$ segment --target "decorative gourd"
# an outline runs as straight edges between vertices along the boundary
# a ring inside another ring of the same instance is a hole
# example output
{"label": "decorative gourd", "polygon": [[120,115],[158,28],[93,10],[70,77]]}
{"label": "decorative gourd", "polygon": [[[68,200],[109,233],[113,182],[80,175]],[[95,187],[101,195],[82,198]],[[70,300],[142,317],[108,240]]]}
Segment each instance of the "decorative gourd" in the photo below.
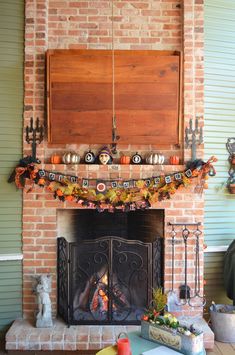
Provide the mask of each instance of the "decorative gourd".
{"label": "decorative gourd", "polygon": [[50,159],[51,163],[54,164],[61,164],[62,161],[61,156],[57,155],[58,154],[53,154]]}
{"label": "decorative gourd", "polygon": [[80,155],[75,152],[66,152],[63,156],[62,160],[64,164],[79,164],[80,160]]}
{"label": "decorative gourd", "polygon": [[146,163],[151,165],[155,165],[159,163],[159,154],[155,153],[152,153],[146,157]]}
{"label": "decorative gourd", "polygon": [[87,164],[93,164],[95,163],[95,159],[96,159],[94,154],[90,149],[89,151],[85,153],[84,158],[84,162]]}
{"label": "decorative gourd", "polygon": [[132,165],[133,164],[141,164],[143,160],[141,156],[141,155],[136,152],[131,158]]}
{"label": "decorative gourd", "polygon": [[177,156],[170,156],[169,161],[171,165],[178,165],[179,163],[179,157]]}
{"label": "decorative gourd", "polygon": [[164,156],[164,155],[156,153],[151,153],[151,154],[147,156],[146,161],[147,164],[154,165],[159,164],[163,164],[165,159]]}
{"label": "decorative gourd", "polygon": [[127,164],[125,165],[130,164],[130,159],[131,161],[130,156],[127,156],[123,155],[120,159],[120,164]]}

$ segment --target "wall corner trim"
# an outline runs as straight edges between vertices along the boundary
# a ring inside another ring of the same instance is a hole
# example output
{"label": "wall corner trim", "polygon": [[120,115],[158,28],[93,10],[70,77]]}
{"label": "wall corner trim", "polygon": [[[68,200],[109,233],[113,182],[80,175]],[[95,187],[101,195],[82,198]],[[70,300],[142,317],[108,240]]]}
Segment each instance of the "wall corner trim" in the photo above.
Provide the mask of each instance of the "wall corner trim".
{"label": "wall corner trim", "polygon": [[228,246],[224,245],[220,245],[222,246],[208,246],[204,251],[204,253],[210,253],[214,252],[212,253],[219,252],[226,252],[228,248]]}
{"label": "wall corner trim", "polygon": [[1,255],[0,253],[0,261],[8,261],[19,260],[23,260],[23,254],[3,254]]}

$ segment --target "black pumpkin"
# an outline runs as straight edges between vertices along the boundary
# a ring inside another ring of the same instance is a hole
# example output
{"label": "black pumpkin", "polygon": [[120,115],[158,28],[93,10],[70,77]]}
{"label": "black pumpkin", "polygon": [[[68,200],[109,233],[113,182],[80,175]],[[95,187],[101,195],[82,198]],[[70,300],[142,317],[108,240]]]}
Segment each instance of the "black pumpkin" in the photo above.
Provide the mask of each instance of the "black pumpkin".
{"label": "black pumpkin", "polygon": [[95,162],[95,156],[93,152],[89,150],[89,151],[85,153],[84,158],[84,162],[87,164],[94,164]]}
{"label": "black pumpkin", "polygon": [[141,156],[141,155],[136,152],[131,158],[131,163],[134,164],[142,164],[143,160]]}

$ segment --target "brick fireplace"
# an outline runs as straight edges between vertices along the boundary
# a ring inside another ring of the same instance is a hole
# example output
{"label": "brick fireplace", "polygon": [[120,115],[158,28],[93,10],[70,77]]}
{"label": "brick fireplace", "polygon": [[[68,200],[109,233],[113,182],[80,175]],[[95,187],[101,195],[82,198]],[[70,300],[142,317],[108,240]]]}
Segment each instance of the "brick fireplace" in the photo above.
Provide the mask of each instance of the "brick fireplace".
{"label": "brick fireplace", "polygon": [[[28,318],[33,318],[36,307],[35,297],[32,293],[32,275],[42,273],[49,273],[53,275],[53,290],[51,296],[53,306],[54,314],[56,314],[56,295],[57,237],[70,235],[69,230],[66,234],[66,228],[61,228],[61,219],[58,224],[58,212],[79,208],[75,202],[62,202],[55,200],[52,193],[36,186],[33,192],[24,194],[24,235],[23,239],[24,249],[24,315]],[[187,223],[202,222],[203,214],[203,198],[199,195],[194,193],[195,184],[186,189],[175,194],[171,200],[163,201],[152,207],[164,211],[165,216],[164,227],[164,242],[165,246],[164,259],[164,286],[167,291],[171,288],[171,251],[170,228],[167,224],[168,222],[181,223]],[[92,177],[96,168],[98,174],[106,173],[113,174],[113,169],[118,169],[120,176],[131,177],[132,168],[141,177],[146,176],[146,168],[148,176],[152,171],[156,172],[156,167],[150,166],[117,166],[113,165],[109,166],[92,166],[78,165],[73,173],[80,176],[89,177],[89,171],[92,171]],[[175,279],[175,287],[177,288],[184,283],[184,259],[182,254],[184,249],[183,242],[179,228],[179,232],[177,238],[180,242],[176,247],[176,261],[177,265]],[[188,276],[189,285],[193,290],[194,276],[194,241],[189,242],[188,257],[189,261]],[[68,166],[53,166],[46,164],[47,168],[63,172],[64,170],[68,171]],[[184,313],[197,314],[202,313],[202,309],[194,309],[186,307]],[[167,166],[164,169],[168,171],[175,171],[174,167]],[[71,217],[65,214],[62,219],[70,218],[68,223],[71,223]],[[201,238],[200,242],[202,251],[203,238]],[[203,254],[201,252],[201,267]]]}
{"label": "brick fireplace", "polygon": [[[115,49],[181,50],[183,54],[183,110],[184,130],[188,125],[190,119],[197,116],[203,123],[203,0],[155,0],[129,1],[114,1],[114,21]],[[29,124],[30,117],[38,117],[42,123],[45,119],[45,53],[47,49],[111,49],[111,5],[110,1],[26,0],[25,4],[25,98],[24,125]],[[35,186],[31,192],[23,194],[23,314],[25,319],[33,319],[37,307],[35,296],[32,292],[32,275],[46,273],[52,274],[52,288],[51,297],[54,317],[57,313],[57,238],[66,232],[58,218],[59,213],[78,209],[76,202],[61,202],[54,199],[53,194],[45,189]],[[103,179],[139,179],[146,178],[162,173],[171,173],[185,170],[184,162],[190,159],[190,151],[181,146],[174,146],[144,145],[117,145],[117,151],[131,155],[137,151],[144,156],[153,150],[163,153],[166,158],[166,164],[162,166],[144,165],[123,165],[115,164],[107,166],[81,164],[72,166],[49,164],[49,158],[54,153],[62,154],[68,150],[75,150],[82,155],[91,148],[96,153],[101,145],[79,145],[73,144],[65,146],[48,144],[46,137],[38,148],[37,155],[42,163],[40,167],[45,169],[78,176],[82,178]],[[203,222],[204,197],[194,192],[195,184],[185,189],[180,190],[169,200],[158,202],[151,208],[164,211],[164,231],[162,235],[164,242],[164,287],[166,291],[171,289],[171,259],[170,228],[167,223],[188,223]],[[184,283],[183,241],[179,232],[175,258],[175,289]],[[194,243],[188,240],[188,284],[194,290]],[[202,315],[202,307],[195,308],[184,306],[181,314]],[[181,165],[175,166],[168,164],[168,157],[173,154],[180,155]],[[203,233],[200,238],[201,284],[203,283],[203,247]],[[24,140],[24,155],[31,155],[30,147]],[[203,146],[197,152],[198,157],[203,157]]]}

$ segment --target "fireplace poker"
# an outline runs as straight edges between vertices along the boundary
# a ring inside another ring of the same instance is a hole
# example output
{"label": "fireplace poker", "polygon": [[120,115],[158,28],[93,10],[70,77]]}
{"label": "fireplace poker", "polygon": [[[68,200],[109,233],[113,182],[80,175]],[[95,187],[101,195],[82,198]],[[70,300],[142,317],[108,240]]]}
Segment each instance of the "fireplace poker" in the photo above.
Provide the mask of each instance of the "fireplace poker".
{"label": "fireplace poker", "polygon": [[[203,233],[199,230],[199,226],[197,226],[197,228],[194,232],[195,238],[196,236],[195,255],[195,281],[194,292],[194,296],[191,297],[188,303],[189,303],[190,306],[195,307],[200,307],[205,306],[206,302],[206,300],[203,296],[199,295],[201,294],[200,279],[200,258],[199,253],[200,249],[199,240],[199,236]],[[200,300],[200,302],[198,303],[191,302],[192,299],[196,299],[196,298]]]}
{"label": "fireplace poker", "polygon": [[172,282],[171,290],[168,292],[167,297],[167,308],[168,312],[172,312],[179,311],[181,308],[181,304],[177,294],[175,290],[174,289],[174,277],[175,257],[175,240],[176,234],[175,227],[176,226],[172,225],[171,236],[172,256],[171,264],[172,268],[171,282]]}
{"label": "fireplace poker", "polygon": [[190,232],[188,228],[187,228],[185,224],[184,227],[182,231],[182,233],[185,249],[185,281],[184,285],[181,285],[180,288],[180,298],[184,298],[184,302],[180,304],[185,305],[188,303],[188,302],[190,298],[190,289],[188,285],[187,278],[187,266],[188,262],[187,257],[187,241],[190,234]]}

